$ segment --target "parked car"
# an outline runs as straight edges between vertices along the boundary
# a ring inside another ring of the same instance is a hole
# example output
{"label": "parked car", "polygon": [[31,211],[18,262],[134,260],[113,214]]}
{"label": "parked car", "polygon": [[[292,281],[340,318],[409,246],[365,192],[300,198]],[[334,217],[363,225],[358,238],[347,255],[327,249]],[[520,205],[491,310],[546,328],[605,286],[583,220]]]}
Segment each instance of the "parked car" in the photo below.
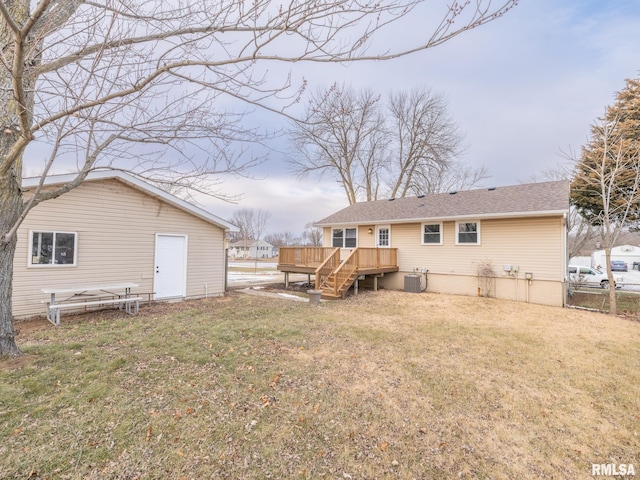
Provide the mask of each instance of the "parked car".
{"label": "parked car", "polygon": [[[568,266],[569,280],[573,287],[598,287],[608,289],[609,287],[609,282],[607,274],[593,268],[585,266],[572,266]],[[615,288],[619,288],[623,281],[622,277],[614,277],[615,284]]]}
{"label": "parked car", "polygon": [[614,271],[618,271],[627,272],[628,270],[628,266],[626,262],[619,260],[613,260],[610,262],[611,266],[611,270]]}

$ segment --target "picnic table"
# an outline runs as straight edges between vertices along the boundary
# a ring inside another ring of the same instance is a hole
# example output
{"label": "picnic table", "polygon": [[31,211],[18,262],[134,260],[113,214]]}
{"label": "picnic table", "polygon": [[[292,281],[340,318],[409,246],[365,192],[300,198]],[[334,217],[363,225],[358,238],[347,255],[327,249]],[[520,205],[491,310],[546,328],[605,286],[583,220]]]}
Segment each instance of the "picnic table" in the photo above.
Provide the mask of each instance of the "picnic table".
{"label": "picnic table", "polygon": [[139,304],[141,297],[131,295],[131,289],[139,286],[138,284],[130,282],[124,282],[100,285],[84,285],[58,288],[43,288],[42,292],[50,295],[50,300],[47,305],[47,319],[55,325],[60,326],[60,310],[65,309],[72,309],[85,308],[89,306],[99,306],[113,304],[117,304],[119,309],[123,309],[129,314],[137,313],[139,308]]}

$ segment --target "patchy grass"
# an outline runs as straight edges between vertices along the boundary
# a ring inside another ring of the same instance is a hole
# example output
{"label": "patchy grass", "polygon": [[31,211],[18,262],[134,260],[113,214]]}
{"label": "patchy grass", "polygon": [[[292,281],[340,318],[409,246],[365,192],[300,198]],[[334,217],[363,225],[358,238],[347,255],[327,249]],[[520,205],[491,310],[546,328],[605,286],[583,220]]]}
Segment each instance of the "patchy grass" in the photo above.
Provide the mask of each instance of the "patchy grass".
{"label": "patchy grass", "polygon": [[25,357],[0,361],[0,478],[62,479],[205,478],[242,479],[267,478],[400,478],[591,478],[591,463],[631,463],[640,471],[640,323],[598,314],[478,298],[381,291],[317,305],[236,293],[232,297],[143,308],[139,316],[123,318],[110,312],[64,321],[62,327],[21,328],[19,338]]}

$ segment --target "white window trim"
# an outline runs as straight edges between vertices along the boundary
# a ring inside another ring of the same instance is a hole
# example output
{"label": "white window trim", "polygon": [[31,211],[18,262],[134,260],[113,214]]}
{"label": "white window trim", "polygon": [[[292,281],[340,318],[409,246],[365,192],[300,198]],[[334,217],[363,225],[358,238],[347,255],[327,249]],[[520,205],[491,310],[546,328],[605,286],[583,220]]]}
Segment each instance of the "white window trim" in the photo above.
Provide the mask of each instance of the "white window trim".
{"label": "white window trim", "polygon": [[[331,244],[332,248],[342,248],[344,249],[357,248],[359,244],[359,239],[358,230],[359,230],[357,226],[347,226],[343,227],[331,227]],[[346,229],[355,229],[356,237],[355,235],[356,245],[353,247],[349,247],[345,246],[346,242]],[[338,229],[343,230],[343,241],[341,247],[333,247],[334,231]]]}
{"label": "white window trim", "polygon": [[[421,245],[428,246],[439,245],[443,245],[443,223],[441,222],[425,222],[421,224],[421,230],[420,235],[421,241]],[[440,238],[439,242],[435,243],[428,243],[424,242],[424,229],[426,225],[439,225],[439,233]]]}
{"label": "white window trim", "polygon": [[[472,246],[481,245],[481,224],[480,220],[462,220],[456,221],[455,230],[455,245],[467,245]],[[475,223],[477,226],[477,242],[473,243],[467,242],[459,242],[459,225],[467,223]]]}
{"label": "white window trim", "polygon": [[[76,267],[78,260],[78,233],[73,231],[67,231],[44,229],[35,229],[33,230],[29,230],[29,235],[28,239],[29,245],[28,249],[27,266],[29,268],[55,268]],[[44,264],[36,264],[32,263],[33,259],[33,233],[74,234],[74,261],[70,264],[58,264],[54,263]]]}

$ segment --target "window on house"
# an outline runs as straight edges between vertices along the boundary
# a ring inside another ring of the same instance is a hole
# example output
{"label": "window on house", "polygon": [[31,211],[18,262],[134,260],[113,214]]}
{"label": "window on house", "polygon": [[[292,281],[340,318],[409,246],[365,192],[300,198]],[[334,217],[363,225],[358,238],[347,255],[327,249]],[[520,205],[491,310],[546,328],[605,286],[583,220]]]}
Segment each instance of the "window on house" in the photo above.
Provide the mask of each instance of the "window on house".
{"label": "window on house", "polygon": [[43,232],[33,231],[30,235],[31,239],[30,246],[31,246],[30,265],[75,265],[76,255],[76,240],[77,234],[68,232]]}
{"label": "window on house", "polygon": [[357,228],[347,228],[345,229],[333,229],[332,239],[332,243],[333,247],[346,248],[355,248],[357,245]]}
{"label": "window on house", "polygon": [[480,244],[480,227],[479,222],[456,222],[456,229],[457,232],[456,241],[457,244]]}
{"label": "window on house", "polygon": [[434,224],[423,224],[422,237],[422,244],[425,245],[442,244],[442,223],[436,223]]}

